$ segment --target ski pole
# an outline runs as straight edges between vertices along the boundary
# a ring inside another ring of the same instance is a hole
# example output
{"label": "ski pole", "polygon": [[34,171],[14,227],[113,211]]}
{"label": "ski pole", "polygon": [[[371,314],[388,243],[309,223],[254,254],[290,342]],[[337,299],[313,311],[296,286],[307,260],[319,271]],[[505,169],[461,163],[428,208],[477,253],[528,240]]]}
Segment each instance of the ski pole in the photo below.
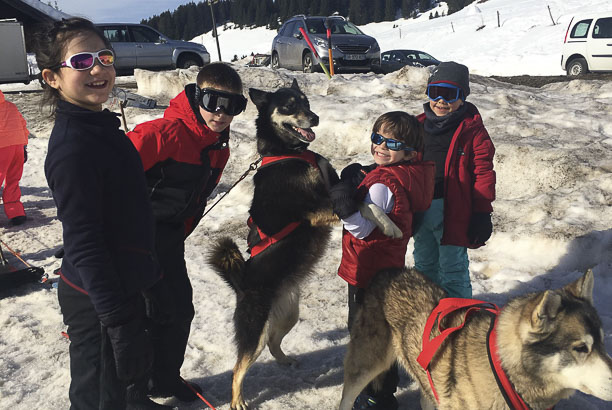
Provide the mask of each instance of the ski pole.
{"label": "ski pole", "polygon": [[182,382],[201,400],[210,408],[213,410],[216,410],[214,406],[213,406],[197,391],[184,379],[180,376],[179,376]]}
{"label": "ski pole", "polygon": [[329,67],[330,75],[333,76],[334,74],[334,68],[332,52],[332,47],[331,28],[333,24],[333,20],[329,18],[328,17],[325,21],[325,25],[327,34],[328,44],[328,49]]}
{"label": "ski pole", "polygon": [[19,260],[28,268],[32,267],[31,266],[31,265],[26,262],[25,260],[20,257],[18,253],[11,249],[4,241],[0,240],[0,243],[5,246],[10,253],[12,254]]}
{"label": "ski pole", "polygon": [[308,36],[306,32],[303,27],[300,27],[299,29],[307,43],[313,54],[319,61],[320,66],[328,77],[331,80],[331,76],[323,63],[320,59],[320,58]]}

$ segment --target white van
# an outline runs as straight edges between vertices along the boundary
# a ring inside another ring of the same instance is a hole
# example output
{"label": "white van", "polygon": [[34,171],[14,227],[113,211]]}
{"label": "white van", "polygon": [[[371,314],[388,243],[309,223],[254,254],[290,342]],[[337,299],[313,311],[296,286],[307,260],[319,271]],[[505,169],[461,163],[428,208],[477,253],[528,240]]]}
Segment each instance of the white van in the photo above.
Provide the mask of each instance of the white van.
{"label": "white van", "polygon": [[603,13],[595,13],[573,17],[569,23],[562,49],[562,56],[561,63],[562,69],[566,71],[568,75],[573,76],[584,74],[588,72],[595,72],[612,71],[612,11]]}

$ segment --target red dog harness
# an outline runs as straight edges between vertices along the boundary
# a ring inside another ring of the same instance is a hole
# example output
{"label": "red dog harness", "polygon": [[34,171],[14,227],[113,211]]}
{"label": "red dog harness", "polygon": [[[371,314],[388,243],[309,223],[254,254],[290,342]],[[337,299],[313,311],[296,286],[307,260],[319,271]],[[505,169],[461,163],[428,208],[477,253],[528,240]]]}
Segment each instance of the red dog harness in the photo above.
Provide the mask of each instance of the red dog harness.
{"label": "red dog harness", "polygon": [[[302,223],[298,221],[289,223],[278,232],[272,235],[267,235],[256,225],[251,217],[249,217],[247,223],[251,230],[256,229],[258,234],[256,241],[249,241],[249,252],[252,258],[273,244],[283,239],[297,228]],[[262,164],[260,169],[273,164],[290,160],[299,160],[307,162],[313,167],[319,169],[315,155],[312,151],[307,150],[299,154],[290,154],[279,156],[264,156],[262,159]]]}
{"label": "red dog harness", "polygon": [[[432,312],[426,322],[422,343],[422,350],[416,360],[427,373],[428,379],[435,398],[439,403],[439,399],[430,374],[430,363],[444,340],[452,333],[464,327],[467,319],[471,313],[481,311],[488,312],[491,316],[491,325],[487,337],[487,344],[489,360],[491,367],[500,390],[507,404],[511,409],[520,410],[529,410],[529,407],[515,390],[502,367],[497,348],[496,340],[497,336],[496,329],[498,317],[500,310],[495,304],[474,299],[446,298],[441,300]],[[443,318],[449,314],[463,308],[468,308],[460,325],[455,327],[442,329],[441,324]],[[439,335],[430,340],[431,333],[437,321],[438,325]]]}

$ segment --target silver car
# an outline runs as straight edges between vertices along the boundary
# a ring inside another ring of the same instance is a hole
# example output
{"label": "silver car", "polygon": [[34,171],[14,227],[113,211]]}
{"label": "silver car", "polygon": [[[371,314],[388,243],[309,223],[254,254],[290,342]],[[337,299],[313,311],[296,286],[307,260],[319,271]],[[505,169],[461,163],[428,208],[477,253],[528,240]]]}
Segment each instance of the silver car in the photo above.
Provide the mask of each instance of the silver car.
{"label": "silver car", "polygon": [[202,66],[210,63],[210,55],[203,45],[191,42],[170,39],[151,27],[141,24],[115,23],[97,24],[111,43],[116,56],[115,66],[118,71],[131,70],[135,68],[156,69],[188,68],[192,66]]}
{"label": "silver car", "polygon": [[[291,18],[282,25],[272,43],[271,58],[271,68],[284,68],[300,70],[307,72],[319,71],[320,61],[329,68],[329,54],[326,24],[330,27],[332,43],[332,56],[335,71],[377,71],[380,66],[380,48],[375,38],[365,34],[355,25],[340,16],[330,16],[332,17],[299,15]],[[312,53],[299,28],[304,29],[316,50],[319,59]]]}

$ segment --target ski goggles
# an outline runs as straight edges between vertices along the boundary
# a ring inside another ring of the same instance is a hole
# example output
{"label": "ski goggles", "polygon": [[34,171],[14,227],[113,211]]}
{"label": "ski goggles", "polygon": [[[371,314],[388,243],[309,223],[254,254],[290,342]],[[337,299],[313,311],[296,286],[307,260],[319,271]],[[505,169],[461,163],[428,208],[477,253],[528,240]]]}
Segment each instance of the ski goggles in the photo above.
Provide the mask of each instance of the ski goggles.
{"label": "ski goggles", "polygon": [[447,83],[437,83],[435,84],[429,84],[427,87],[427,95],[429,99],[433,101],[437,101],[441,99],[448,103],[452,103],[456,101],[461,98],[462,94],[461,88]]}
{"label": "ski goggles", "polygon": [[197,97],[197,101],[200,107],[201,107],[208,112],[215,113],[222,111],[231,116],[237,115],[246,110],[247,100],[243,95],[230,93],[208,88],[200,89]]}
{"label": "ski goggles", "polygon": [[381,145],[384,141],[388,149],[394,151],[402,151],[400,150],[409,151],[414,151],[414,149],[406,146],[406,144],[400,141],[394,139],[386,138],[381,135],[377,133],[373,132],[371,135],[371,141],[376,145]]}
{"label": "ski goggles", "polygon": [[96,52],[83,52],[72,55],[66,60],[60,63],[56,68],[65,67],[69,67],[77,71],[87,70],[93,67],[96,59],[104,66],[113,66],[115,58],[113,51],[108,49],[104,49]]}

